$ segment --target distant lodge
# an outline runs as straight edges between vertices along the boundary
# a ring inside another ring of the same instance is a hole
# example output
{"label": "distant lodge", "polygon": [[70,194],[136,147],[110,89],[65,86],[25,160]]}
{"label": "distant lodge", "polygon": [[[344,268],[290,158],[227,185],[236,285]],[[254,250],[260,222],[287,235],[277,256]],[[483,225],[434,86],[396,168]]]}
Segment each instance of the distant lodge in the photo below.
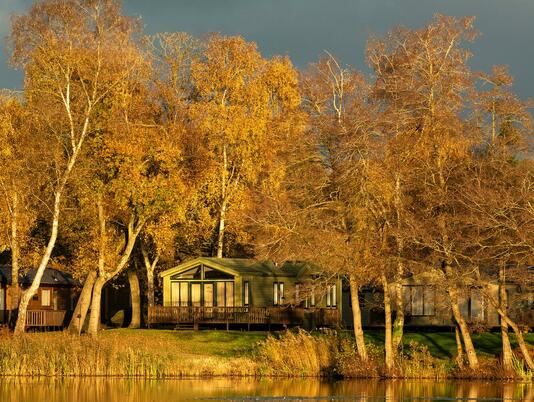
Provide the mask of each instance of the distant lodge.
{"label": "distant lodge", "polygon": [[[160,273],[159,291],[163,304],[145,309],[145,324],[152,327],[189,328],[209,327],[242,328],[276,328],[298,326],[309,329],[319,327],[352,327],[352,308],[349,288],[346,279],[336,276],[327,276],[316,267],[302,262],[287,262],[278,266],[270,262],[260,262],[248,259],[214,258],[201,257],[183,263]],[[451,328],[453,324],[445,291],[439,287],[430,273],[407,278],[402,282],[406,328]],[[74,308],[81,285],[69,275],[53,269],[47,269],[38,292],[30,303],[27,326],[52,328],[65,326]],[[460,306],[463,315],[473,327],[493,328],[499,326],[500,319],[495,309],[484,295],[489,294],[498,301],[498,287],[496,283],[486,283],[484,291],[474,288],[461,293]],[[104,289],[101,316],[104,323],[127,324],[131,312],[128,285],[117,286],[111,283]],[[518,284],[508,283],[506,287],[509,300],[509,314],[523,327],[534,327],[534,289],[522,289]],[[383,292],[380,288],[365,287],[359,291],[363,327],[378,328],[384,326]],[[7,323],[10,315],[11,271],[10,266],[0,266],[0,323]],[[33,279],[34,271],[29,269],[19,279],[22,288],[27,288]]]}

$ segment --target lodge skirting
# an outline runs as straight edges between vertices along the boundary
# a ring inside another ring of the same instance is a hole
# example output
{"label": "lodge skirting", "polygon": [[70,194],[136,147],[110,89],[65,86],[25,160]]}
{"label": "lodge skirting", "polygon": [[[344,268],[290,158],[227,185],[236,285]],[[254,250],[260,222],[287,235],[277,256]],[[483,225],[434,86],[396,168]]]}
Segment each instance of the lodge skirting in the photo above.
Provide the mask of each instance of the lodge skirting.
{"label": "lodge skirting", "polygon": [[163,324],[269,324],[293,326],[315,326],[319,327],[328,326],[339,326],[340,320],[338,309],[328,308],[314,308],[310,309],[287,307],[195,307],[156,306],[148,308],[148,325]]}

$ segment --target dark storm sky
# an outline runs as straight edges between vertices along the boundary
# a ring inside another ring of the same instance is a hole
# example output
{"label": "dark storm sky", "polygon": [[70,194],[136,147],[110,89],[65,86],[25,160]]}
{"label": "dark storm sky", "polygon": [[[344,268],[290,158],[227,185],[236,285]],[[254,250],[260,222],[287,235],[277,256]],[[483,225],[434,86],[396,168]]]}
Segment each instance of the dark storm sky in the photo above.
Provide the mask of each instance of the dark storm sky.
{"label": "dark storm sky", "polygon": [[[383,34],[396,25],[420,27],[430,20],[436,12],[458,16],[473,15],[477,17],[476,27],[483,34],[471,47],[474,54],[471,64],[474,69],[488,71],[494,63],[508,65],[515,80],[515,89],[523,98],[534,97],[534,0],[124,0],[126,14],[142,16],[147,34],[165,31],[184,31],[196,35],[212,32],[219,32],[229,35],[240,34],[248,40],[256,41],[263,55],[288,54],[299,69],[314,61],[326,49],[338,56],[346,63],[365,69],[364,47],[369,33]],[[5,37],[9,31],[9,18],[12,13],[21,13],[31,4],[33,0],[0,0],[0,36]],[[21,73],[11,71],[7,64],[7,56],[4,51],[0,59],[0,88],[21,88]]]}

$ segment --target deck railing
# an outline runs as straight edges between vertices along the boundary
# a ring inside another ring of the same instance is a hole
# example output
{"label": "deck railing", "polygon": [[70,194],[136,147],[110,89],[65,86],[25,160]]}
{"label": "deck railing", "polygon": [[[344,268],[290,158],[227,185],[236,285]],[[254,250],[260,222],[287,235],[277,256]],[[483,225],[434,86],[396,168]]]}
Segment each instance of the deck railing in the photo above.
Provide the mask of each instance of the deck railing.
{"label": "deck railing", "polygon": [[64,310],[28,310],[26,317],[26,327],[60,327],[64,325],[65,318],[67,312]]}
{"label": "deck railing", "polygon": [[339,324],[339,314],[337,309],[316,308],[310,309],[287,307],[218,307],[164,306],[156,306],[148,308],[148,318],[149,324],[198,324],[202,323],[207,324],[271,324],[294,325],[303,325],[308,322],[315,326],[335,326]]}

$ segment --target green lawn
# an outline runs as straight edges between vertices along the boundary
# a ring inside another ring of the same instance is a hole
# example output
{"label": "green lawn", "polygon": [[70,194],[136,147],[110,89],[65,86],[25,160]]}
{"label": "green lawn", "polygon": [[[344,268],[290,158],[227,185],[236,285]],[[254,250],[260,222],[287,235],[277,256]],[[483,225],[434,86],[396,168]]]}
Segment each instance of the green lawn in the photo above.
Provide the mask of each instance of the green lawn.
{"label": "green lawn", "polygon": [[[129,329],[114,329],[100,332],[102,337],[120,337],[126,340],[133,339],[137,342],[146,342],[156,347],[159,341],[167,345],[170,341],[183,355],[196,356],[209,356],[228,357],[249,356],[254,349],[255,344],[268,336],[268,332],[253,331],[249,332],[243,331],[208,330],[194,331],[190,330],[176,331],[172,330],[152,329],[133,330]],[[403,344],[406,349],[412,340],[426,345],[433,356],[444,359],[454,357],[456,353],[456,345],[454,332],[409,332],[404,334]],[[501,354],[501,344],[500,333],[482,333],[472,335],[477,352],[482,355],[495,356]],[[379,345],[383,345],[384,337],[383,331],[365,331],[366,341]],[[534,347],[534,334],[530,333],[524,337]],[[517,347],[514,335],[510,334],[513,348]],[[352,336],[351,332],[347,330],[346,335]]]}
{"label": "green lawn", "polygon": [[177,351],[187,355],[232,357],[249,355],[257,342],[266,338],[269,333],[252,331],[248,332],[240,331],[210,330],[195,331],[191,330],[185,330],[143,329],[139,330],[127,329],[113,329],[100,332],[100,336],[104,338],[109,338],[119,336],[126,340],[133,339],[137,342],[144,342],[155,347],[160,343],[168,345],[171,341]]}
{"label": "green lawn", "polygon": [[[409,332],[404,334],[403,342],[405,349],[411,341],[415,341],[428,347],[429,352],[434,356],[439,358],[446,359],[455,356],[456,352],[456,344],[454,332],[434,332],[422,333],[420,332],[414,333]],[[501,354],[502,346],[500,333],[481,333],[479,334],[472,334],[473,341],[478,354],[490,356],[495,356]],[[367,341],[377,344],[383,344],[384,340],[384,333],[380,331],[366,331],[365,336]],[[532,346],[534,346],[534,333],[525,334],[526,341]],[[513,349],[517,346],[514,335],[510,334]]]}

